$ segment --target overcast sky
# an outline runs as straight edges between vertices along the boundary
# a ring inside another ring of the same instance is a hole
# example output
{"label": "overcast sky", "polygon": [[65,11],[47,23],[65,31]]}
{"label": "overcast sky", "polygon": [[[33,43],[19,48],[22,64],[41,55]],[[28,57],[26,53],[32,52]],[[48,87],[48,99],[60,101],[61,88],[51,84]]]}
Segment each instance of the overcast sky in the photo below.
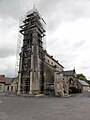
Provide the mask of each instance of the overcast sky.
{"label": "overcast sky", "polygon": [[58,60],[60,64],[62,64],[65,68],[65,70],[70,70],[75,68],[76,69],[76,73],[83,73],[89,80],[90,78],[90,0],[0,0],[0,74],[5,74],[6,76],[13,77],[15,74],[15,60],[17,44],[18,35],[19,27],[19,18],[24,15],[28,10],[32,9],[34,4],[46,22],[46,48],[49,54],[54,56],[54,58]]}

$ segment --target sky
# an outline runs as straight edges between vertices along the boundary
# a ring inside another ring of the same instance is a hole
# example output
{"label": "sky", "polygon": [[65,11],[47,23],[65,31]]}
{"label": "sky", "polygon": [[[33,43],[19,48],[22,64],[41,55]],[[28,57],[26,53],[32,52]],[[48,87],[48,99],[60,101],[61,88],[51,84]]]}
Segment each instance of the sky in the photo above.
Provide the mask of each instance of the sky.
{"label": "sky", "polygon": [[64,66],[64,70],[71,70],[75,68],[77,74],[82,73],[86,76],[86,78],[90,80],[90,72],[89,74],[90,68],[90,19],[90,0],[0,0],[0,74],[4,74],[6,76],[10,77],[14,77],[15,75],[16,55],[17,47],[17,43],[19,31],[19,23],[21,16],[25,15],[27,11],[32,10],[34,4],[43,18],[46,22],[46,39],[45,37],[46,43],[46,48],[47,52],[51,55],[57,60],[58,60],[60,64]]}

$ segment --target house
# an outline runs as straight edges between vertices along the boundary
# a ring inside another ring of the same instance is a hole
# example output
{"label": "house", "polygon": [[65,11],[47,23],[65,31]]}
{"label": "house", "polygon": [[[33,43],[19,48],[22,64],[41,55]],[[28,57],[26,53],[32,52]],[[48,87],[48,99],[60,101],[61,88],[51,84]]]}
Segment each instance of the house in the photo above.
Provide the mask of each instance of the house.
{"label": "house", "polygon": [[13,78],[5,77],[5,82],[6,80],[5,85],[5,92],[8,92],[6,91],[11,92],[16,92],[17,90],[17,78]]}
{"label": "house", "polygon": [[16,78],[12,78],[12,82],[10,86],[11,88],[11,92],[17,92],[18,87],[17,89],[18,82],[18,79]]}
{"label": "house", "polygon": [[13,78],[5,77],[5,82],[6,80],[5,85],[5,92],[10,91],[11,91],[11,87],[12,79]]}
{"label": "house", "polygon": [[86,92],[90,90],[89,84],[82,80],[78,80],[78,86],[81,92]]}
{"label": "house", "polygon": [[5,76],[4,75],[0,75],[0,93],[5,91]]}

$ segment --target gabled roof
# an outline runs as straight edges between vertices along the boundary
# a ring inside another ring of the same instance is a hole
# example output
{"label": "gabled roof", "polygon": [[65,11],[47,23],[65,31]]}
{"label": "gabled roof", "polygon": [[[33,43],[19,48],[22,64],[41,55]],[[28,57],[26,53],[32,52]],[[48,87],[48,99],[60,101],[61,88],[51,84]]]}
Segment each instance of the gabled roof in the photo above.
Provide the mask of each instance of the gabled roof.
{"label": "gabled roof", "polygon": [[82,80],[78,80],[79,83],[85,86],[89,86],[89,84]]}
{"label": "gabled roof", "polygon": [[17,77],[13,78],[5,77],[5,82],[6,80],[5,84],[7,85],[11,85],[13,81],[14,82],[17,81]]}
{"label": "gabled roof", "polygon": [[5,77],[5,81],[7,81],[5,83],[6,85],[10,85],[12,83],[13,79],[8,77]]}
{"label": "gabled roof", "polygon": [[4,75],[0,75],[0,83],[5,83],[5,76]]}
{"label": "gabled roof", "polygon": [[63,73],[62,71],[63,75],[67,76],[71,76],[75,75],[75,69],[73,70],[63,71]]}

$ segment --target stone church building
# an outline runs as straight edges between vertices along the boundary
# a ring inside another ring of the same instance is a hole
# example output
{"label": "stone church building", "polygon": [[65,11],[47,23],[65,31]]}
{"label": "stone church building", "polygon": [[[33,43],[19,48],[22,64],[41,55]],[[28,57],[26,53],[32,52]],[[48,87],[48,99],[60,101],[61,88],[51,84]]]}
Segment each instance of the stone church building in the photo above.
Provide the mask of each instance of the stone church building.
{"label": "stone church building", "polygon": [[[52,57],[54,56],[49,55],[45,49],[43,47],[43,38],[44,40],[46,30],[45,29],[45,22],[37,10],[35,8],[28,12],[28,13],[23,21],[23,23],[20,27],[20,32],[23,36],[23,44],[22,49],[20,55],[20,60],[18,76],[18,89],[17,93],[20,94],[32,94],[47,93],[50,89],[50,87],[53,87],[55,81],[59,76],[59,79],[64,80],[64,77],[67,77],[66,73],[63,71],[64,67],[56,60]],[[75,78],[75,74],[74,76],[72,75],[71,77],[72,79]],[[69,78],[70,80],[70,77]]]}

